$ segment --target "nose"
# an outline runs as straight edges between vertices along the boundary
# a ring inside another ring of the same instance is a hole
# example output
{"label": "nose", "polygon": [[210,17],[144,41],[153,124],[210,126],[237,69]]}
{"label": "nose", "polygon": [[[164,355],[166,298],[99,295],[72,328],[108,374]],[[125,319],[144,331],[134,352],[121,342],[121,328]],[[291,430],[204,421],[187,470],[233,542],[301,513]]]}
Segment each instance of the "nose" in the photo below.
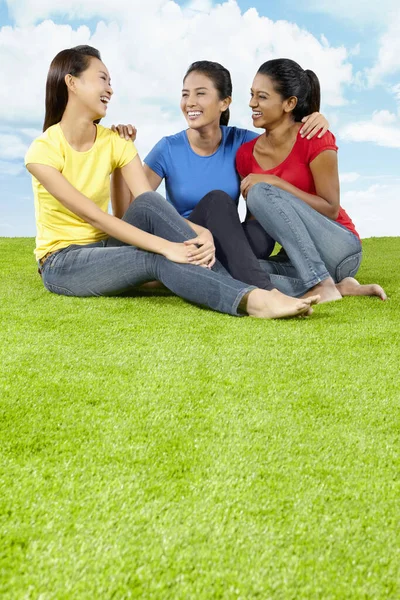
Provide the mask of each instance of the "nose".
{"label": "nose", "polygon": [[257,106],[257,102],[256,102],[254,97],[251,97],[249,103],[249,107],[254,108]]}
{"label": "nose", "polygon": [[109,91],[110,96],[112,96],[114,92],[112,87],[111,84],[108,84],[107,89],[108,93]]}
{"label": "nose", "polygon": [[189,94],[186,99],[186,104],[188,107],[192,107],[195,106],[196,103],[195,96],[191,94]]}

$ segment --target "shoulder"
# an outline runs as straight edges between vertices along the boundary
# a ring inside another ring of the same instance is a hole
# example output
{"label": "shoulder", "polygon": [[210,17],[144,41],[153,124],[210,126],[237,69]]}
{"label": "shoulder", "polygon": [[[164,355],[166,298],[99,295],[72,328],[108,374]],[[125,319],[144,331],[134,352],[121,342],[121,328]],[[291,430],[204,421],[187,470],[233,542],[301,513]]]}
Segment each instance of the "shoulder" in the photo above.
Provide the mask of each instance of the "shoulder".
{"label": "shoulder", "polygon": [[236,127],[225,126],[221,126],[224,138],[226,142],[231,142],[235,145],[240,146],[245,143],[259,136],[258,134],[249,130]]}
{"label": "shoulder", "polygon": [[137,152],[135,147],[132,141],[121,138],[119,134],[108,128],[101,125],[97,124],[97,142],[99,143],[101,150],[105,150],[108,146],[114,155],[119,156],[124,153],[131,153],[133,147],[133,157]]}
{"label": "shoulder", "polygon": [[327,131],[323,137],[319,138],[315,136],[310,140],[305,139],[300,137],[298,138],[302,153],[307,159],[308,163],[312,162],[319,154],[326,150],[332,150],[337,152],[338,148],[335,137],[330,131]]}
{"label": "shoulder", "polygon": [[121,138],[119,134],[107,127],[97,124],[97,140],[103,144],[109,143],[114,145],[123,143],[127,144],[131,142],[125,140],[125,138]]}
{"label": "shoulder", "polygon": [[160,140],[159,144],[165,147],[173,148],[177,148],[181,147],[186,146],[187,135],[186,134],[186,129],[176,133],[168,136],[165,136]]}
{"label": "shoulder", "polygon": [[50,127],[39,136],[32,142],[32,147],[33,145],[40,146],[55,146],[59,145],[62,139],[62,133],[59,124],[56,124]]}
{"label": "shoulder", "polygon": [[186,131],[185,130],[169,136],[165,136],[158,141],[153,147],[150,153],[154,151],[162,152],[168,149],[172,150],[181,148],[186,147]]}
{"label": "shoulder", "polygon": [[50,127],[32,142],[25,156],[25,164],[32,162],[37,162],[47,164],[50,158],[50,163],[52,166],[54,162],[58,164],[57,157],[62,158],[64,153],[63,150],[63,138],[61,130],[58,124],[57,124]]}
{"label": "shoulder", "polygon": [[252,171],[253,149],[258,137],[242,145],[238,150],[236,154],[236,168],[239,174],[243,177],[247,176]]}
{"label": "shoulder", "polygon": [[237,157],[238,157],[242,158],[253,154],[253,149],[257,140],[259,136],[257,135],[258,136],[245,143],[241,145],[239,149],[238,148]]}

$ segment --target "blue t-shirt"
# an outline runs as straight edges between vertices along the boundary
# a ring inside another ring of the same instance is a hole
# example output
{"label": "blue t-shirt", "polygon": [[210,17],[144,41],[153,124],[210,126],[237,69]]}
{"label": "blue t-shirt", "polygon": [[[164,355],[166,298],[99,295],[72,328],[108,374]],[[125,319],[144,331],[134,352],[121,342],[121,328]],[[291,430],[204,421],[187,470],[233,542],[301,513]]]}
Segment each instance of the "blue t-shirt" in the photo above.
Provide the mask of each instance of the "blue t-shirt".
{"label": "blue t-shirt", "polygon": [[185,130],[173,135],[162,138],[154,147],[146,157],[144,162],[156,173],[165,180],[167,200],[172,204],[183,217],[188,217],[199,201],[208,193],[213,190],[221,190],[227,192],[237,203],[240,195],[240,180],[235,167],[235,158],[238,147],[260,135],[252,131],[226,126],[221,126],[222,138],[220,145],[216,151],[211,156],[201,156],[195,153],[191,147]]}

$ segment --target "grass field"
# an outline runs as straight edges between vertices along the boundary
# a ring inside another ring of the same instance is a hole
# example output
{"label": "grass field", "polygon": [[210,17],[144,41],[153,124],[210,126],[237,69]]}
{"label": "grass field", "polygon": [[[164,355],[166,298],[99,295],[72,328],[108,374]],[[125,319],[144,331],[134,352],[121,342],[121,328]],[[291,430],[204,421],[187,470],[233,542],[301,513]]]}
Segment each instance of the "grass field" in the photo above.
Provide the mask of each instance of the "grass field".
{"label": "grass field", "polygon": [[32,239],[0,239],[1,360],[0,381],[0,598],[5,599],[262,599],[400,599],[400,345],[400,238],[374,238],[364,241],[364,262],[359,275],[360,282],[376,281],[385,288],[391,300],[385,303],[375,298],[351,298],[317,307],[313,316],[304,320],[272,321],[229,317],[190,305],[175,297],[156,297],[76,299],[46,293],[35,270]]}

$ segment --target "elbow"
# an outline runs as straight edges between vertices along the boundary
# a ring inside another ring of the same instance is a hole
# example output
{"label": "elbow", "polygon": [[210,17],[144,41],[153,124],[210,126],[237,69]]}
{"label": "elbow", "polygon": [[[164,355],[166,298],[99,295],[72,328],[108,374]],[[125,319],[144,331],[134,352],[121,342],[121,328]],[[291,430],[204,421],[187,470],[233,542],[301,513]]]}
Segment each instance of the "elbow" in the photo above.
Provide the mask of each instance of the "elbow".
{"label": "elbow", "polygon": [[339,204],[338,206],[334,206],[330,205],[329,209],[329,213],[331,214],[328,214],[329,218],[336,221],[339,215],[340,208]]}

